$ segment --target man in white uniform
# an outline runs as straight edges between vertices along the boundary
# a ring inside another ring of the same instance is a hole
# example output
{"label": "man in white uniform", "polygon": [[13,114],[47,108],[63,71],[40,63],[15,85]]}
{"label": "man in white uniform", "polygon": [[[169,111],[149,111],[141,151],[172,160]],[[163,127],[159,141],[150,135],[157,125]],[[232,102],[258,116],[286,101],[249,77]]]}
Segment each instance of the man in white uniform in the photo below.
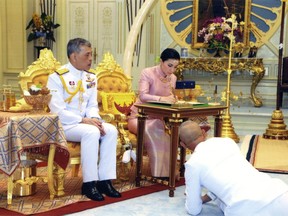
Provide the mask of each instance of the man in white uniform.
{"label": "man in white uniform", "polygon": [[[214,200],[223,211],[225,216],[281,216],[288,215],[288,187],[281,179],[271,178],[267,173],[262,173],[255,169],[244,157],[241,153],[236,143],[231,138],[222,138],[218,137],[212,138],[206,140],[206,135],[205,131],[200,129],[199,125],[191,121],[186,121],[180,125],[180,144],[185,148],[192,150],[193,152],[190,158],[185,164],[186,200],[185,206],[188,213],[194,215],[198,215],[202,209],[202,204]],[[202,188],[208,189],[208,193],[202,196]]]}
{"label": "man in white uniform", "polygon": [[112,197],[121,197],[121,195],[112,185],[111,180],[116,178],[116,148],[118,132],[116,128],[111,124],[103,122],[99,114],[97,99],[97,80],[96,76],[93,72],[89,71],[92,63],[92,52],[91,43],[84,39],[76,38],[69,41],[67,45],[67,55],[69,60],[68,64],[64,65],[54,73],[49,76],[47,86],[51,90],[52,98],[49,104],[50,111],[58,115],[62,124],[67,140],[77,142],[81,142],[81,160],[83,180],[82,190],[82,194],[93,200],[99,201],[104,200],[103,194]]}

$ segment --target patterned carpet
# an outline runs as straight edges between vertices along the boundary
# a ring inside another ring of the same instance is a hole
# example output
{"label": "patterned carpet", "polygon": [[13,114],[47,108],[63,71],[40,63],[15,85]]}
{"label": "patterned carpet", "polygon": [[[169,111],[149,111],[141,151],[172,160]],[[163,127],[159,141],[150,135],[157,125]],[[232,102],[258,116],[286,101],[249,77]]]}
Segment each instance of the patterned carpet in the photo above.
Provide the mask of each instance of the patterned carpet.
{"label": "patterned carpet", "polygon": [[[21,213],[25,215],[29,215],[42,212],[48,211],[52,209],[58,208],[63,206],[81,201],[89,200],[81,195],[80,190],[82,182],[81,177],[71,178],[67,176],[67,179],[65,183],[65,196],[61,197],[57,197],[51,201],[49,198],[50,194],[49,193],[47,184],[41,182],[37,182],[36,190],[36,194],[32,195],[33,196],[19,197],[13,196],[12,205],[10,206],[7,205],[7,198],[6,194],[7,184],[5,178],[1,179],[0,183],[1,187],[0,208],[9,209],[9,210]],[[41,173],[45,173],[44,168],[37,168],[37,174]]]}
{"label": "patterned carpet", "polygon": [[[36,214],[45,212],[75,203],[84,202],[91,202],[89,199],[81,195],[81,186],[82,184],[81,169],[79,173],[81,175],[78,177],[71,177],[71,170],[69,166],[66,171],[67,173],[65,180],[65,195],[61,197],[56,197],[52,200],[50,200],[49,195],[48,187],[46,183],[41,182],[37,182],[36,190],[35,194],[31,196],[19,197],[13,196],[12,205],[8,206],[7,203],[7,176],[3,174],[0,174],[0,215],[4,215],[3,212],[1,214],[1,208],[11,211],[10,213],[17,212],[26,215]],[[114,181],[113,183],[116,189],[117,189],[121,192],[128,191],[132,190],[136,188],[134,183],[135,177],[135,170],[133,165],[128,171],[129,175],[125,181]],[[41,176],[46,174],[46,167],[38,167],[37,170],[37,175]],[[143,181],[143,186],[149,186],[153,184],[153,183],[147,181]],[[102,205],[102,202],[92,202],[97,204]]]}
{"label": "patterned carpet", "polygon": [[[7,176],[3,174],[0,174],[0,215],[63,215],[65,211],[71,213],[90,208],[93,208],[120,201],[151,193],[158,191],[167,189],[167,187],[159,184],[155,184],[150,181],[143,180],[140,188],[136,188],[134,183],[135,179],[135,165],[128,168],[128,177],[124,180],[113,181],[114,186],[123,194],[121,199],[106,198],[104,202],[97,202],[91,201],[81,194],[82,177],[71,177],[70,172],[70,167],[67,168],[67,174],[65,180],[65,195],[61,197],[56,197],[52,200],[49,199],[49,193],[47,183],[37,182],[37,187],[36,192],[33,196],[19,197],[13,196],[12,205],[8,206],[7,203]],[[46,175],[46,167],[39,167],[37,170],[37,175]],[[147,163],[149,163],[144,160],[144,168],[143,173],[149,174]],[[181,181],[179,184],[183,185],[185,181]]]}

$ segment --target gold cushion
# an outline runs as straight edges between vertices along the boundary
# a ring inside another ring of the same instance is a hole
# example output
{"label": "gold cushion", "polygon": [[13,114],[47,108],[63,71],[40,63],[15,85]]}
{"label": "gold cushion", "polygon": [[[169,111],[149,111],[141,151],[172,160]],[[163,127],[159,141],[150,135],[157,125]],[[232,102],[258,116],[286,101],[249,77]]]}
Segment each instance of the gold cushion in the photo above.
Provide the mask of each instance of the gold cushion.
{"label": "gold cushion", "polygon": [[76,157],[80,157],[80,153],[81,151],[80,146],[80,142],[75,142],[67,141],[67,146],[70,153],[70,158]]}
{"label": "gold cushion", "polygon": [[129,89],[129,85],[123,80],[117,77],[112,77],[106,76],[108,77],[102,77],[102,78],[98,80],[98,87],[97,87],[99,91],[110,92],[127,92]]}
{"label": "gold cushion", "polygon": [[134,92],[122,93],[111,93],[101,92],[102,104],[103,111],[115,114],[121,114],[121,113],[126,115],[130,113],[130,109],[133,104],[135,101],[136,97]]}

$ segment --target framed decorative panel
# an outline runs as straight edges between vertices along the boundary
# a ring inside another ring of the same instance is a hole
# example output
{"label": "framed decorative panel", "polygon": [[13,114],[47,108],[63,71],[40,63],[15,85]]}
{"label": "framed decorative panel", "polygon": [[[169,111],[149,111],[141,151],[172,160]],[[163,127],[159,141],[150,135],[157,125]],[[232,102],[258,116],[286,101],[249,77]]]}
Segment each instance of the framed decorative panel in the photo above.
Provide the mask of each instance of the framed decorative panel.
{"label": "framed decorative panel", "polygon": [[87,39],[92,38],[93,34],[93,30],[91,21],[93,20],[93,2],[89,0],[87,1],[83,0],[81,1],[77,0],[79,1],[69,1],[68,4],[68,16],[69,30],[68,39],[79,37]]}
{"label": "framed decorative panel", "polygon": [[[195,38],[196,31],[193,27],[193,22],[196,23],[193,19],[198,19],[198,10],[196,10],[196,7],[199,2],[204,3],[210,4],[218,2],[227,3],[232,1],[224,0],[162,0],[161,3],[161,9],[162,15],[165,25],[171,36],[181,47],[186,47],[190,49],[194,54],[198,54],[197,50],[193,49],[192,42],[193,37]],[[279,27],[280,21],[282,1],[280,0],[245,0],[245,11],[244,16],[249,15],[249,18],[247,18],[250,22],[247,27],[249,37],[248,38],[249,42],[253,42],[257,47],[259,47],[266,43],[274,34]],[[198,7],[199,10],[199,4]]]}

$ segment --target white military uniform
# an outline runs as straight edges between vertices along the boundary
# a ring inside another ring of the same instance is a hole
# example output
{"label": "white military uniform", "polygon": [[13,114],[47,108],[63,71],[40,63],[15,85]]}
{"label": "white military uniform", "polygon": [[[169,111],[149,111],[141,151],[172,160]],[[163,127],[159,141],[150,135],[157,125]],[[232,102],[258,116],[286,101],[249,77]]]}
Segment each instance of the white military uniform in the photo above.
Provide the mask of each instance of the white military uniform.
{"label": "white military uniform", "polygon": [[282,180],[275,178],[271,178],[268,174],[259,172],[243,157],[237,145],[232,139],[215,137],[207,140],[198,144],[190,158],[185,164],[186,200],[186,209],[190,215],[198,215],[202,209],[202,201],[201,199],[202,187],[209,191],[208,195],[216,202],[223,211],[225,216],[281,216],[288,215],[288,187]]}
{"label": "white military uniform", "polygon": [[[80,70],[77,70],[70,62],[49,76],[47,86],[51,90],[52,98],[49,104],[50,111],[58,115],[63,127],[66,137],[66,139],[70,141],[81,142],[81,164],[82,168],[83,182],[87,182],[101,180],[116,179],[116,151],[117,137],[118,133],[116,128],[111,124],[107,123],[103,123],[103,125],[106,135],[101,137],[99,129],[92,125],[80,123],[84,117],[92,118],[93,117],[100,118],[97,100],[97,78],[94,73]],[[98,159],[98,151],[100,153]]]}

